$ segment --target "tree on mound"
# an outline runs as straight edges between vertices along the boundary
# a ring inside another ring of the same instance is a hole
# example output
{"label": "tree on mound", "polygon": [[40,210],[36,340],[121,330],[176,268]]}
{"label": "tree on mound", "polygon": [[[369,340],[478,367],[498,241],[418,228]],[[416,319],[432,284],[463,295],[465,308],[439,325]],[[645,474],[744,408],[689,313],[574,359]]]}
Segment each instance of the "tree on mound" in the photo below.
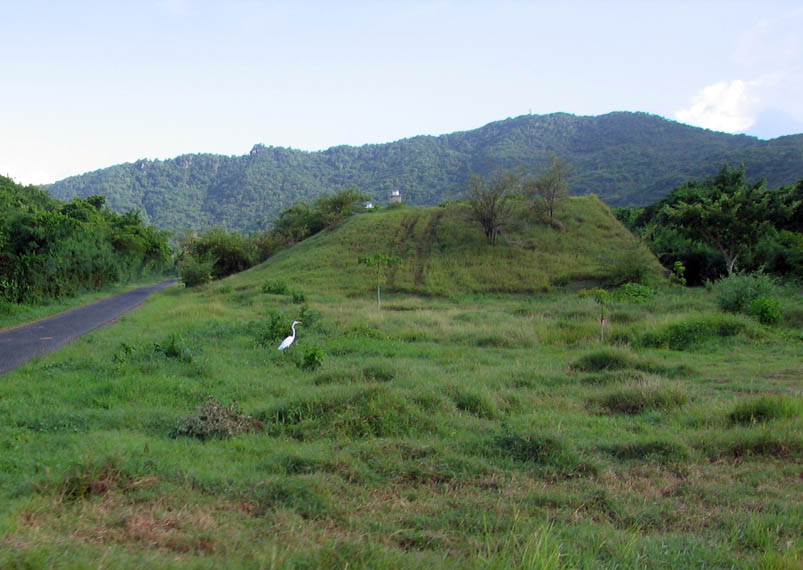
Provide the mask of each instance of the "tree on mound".
{"label": "tree on mound", "polygon": [[482,225],[488,244],[495,245],[498,236],[502,229],[508,224],[515,209],[513,197],[521,185],[522,174],[514,171],[495,171],[487,179],[476,173],[470,175],[467,182],[467,197],[472,219]]}
{"label": "tree on mound", "polygon": [[553,220],[554,211],[559,205],[568,195],[568,181],[574,173],[574,168],[559,156],[553,156],[549,167],[540,172],[535,179],[530,179],[525,182],[525,194],[529,197],[537,211],[547,213],[550,224]]}

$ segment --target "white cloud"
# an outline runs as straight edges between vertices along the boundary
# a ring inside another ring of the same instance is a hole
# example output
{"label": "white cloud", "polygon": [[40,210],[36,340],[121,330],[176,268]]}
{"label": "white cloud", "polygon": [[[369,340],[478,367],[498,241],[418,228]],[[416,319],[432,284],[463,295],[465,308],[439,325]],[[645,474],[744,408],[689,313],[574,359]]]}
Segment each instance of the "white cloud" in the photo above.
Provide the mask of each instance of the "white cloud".
{"label": "white cloud", "polygon": [[755,121],[755,110],[758,103],[758,99],[754,91],[761,81],[746,81],[745,80],[722,81],[704,88],[691,99],[689,107],[675,112],[675,118],[681,122],[713,130],[731,133],[741,132],[749,128]]}

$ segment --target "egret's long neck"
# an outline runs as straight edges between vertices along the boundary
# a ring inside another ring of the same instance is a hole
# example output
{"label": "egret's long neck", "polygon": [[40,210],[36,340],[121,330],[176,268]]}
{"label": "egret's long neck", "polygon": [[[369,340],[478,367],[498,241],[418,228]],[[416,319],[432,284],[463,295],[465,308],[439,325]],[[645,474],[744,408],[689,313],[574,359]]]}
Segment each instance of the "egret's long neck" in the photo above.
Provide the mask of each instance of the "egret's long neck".
{"label": "egret's long neck", "polygon": [[297,325],[294,322],[291,326],[293,335],[294,338],[296,334],[295,326]]}

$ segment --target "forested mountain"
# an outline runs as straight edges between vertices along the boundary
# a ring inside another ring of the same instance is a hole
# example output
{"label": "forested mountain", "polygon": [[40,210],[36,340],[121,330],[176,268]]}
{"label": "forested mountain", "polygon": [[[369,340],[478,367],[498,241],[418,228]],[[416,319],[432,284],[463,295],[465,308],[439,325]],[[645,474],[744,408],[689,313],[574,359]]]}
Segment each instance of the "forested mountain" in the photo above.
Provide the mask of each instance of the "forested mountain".
{"label": "forested mountain", "polygon": [[577,167],[570,189],[571,194],[595,193],[611,206],[639,206],[659,200],[687,179],[712,176],[725,164],[744,164],[751,179],[766,178],[769,188],[792,183],[803,177],[803,134],[766,141],[743,135],[730,135],[692,127],[644,113],[619,112],[595,117],[580,117],[568,114],[528,115],[491,123],[478,129],[439,136],[420,136],[384,144],[333,147],[323,151],[310,152],[258,144],[245,156],[224,156],[208,154],[183,155],[169,160],[139,160],[68,178],[47,187],[54,196],[64,199],[100,194],[106,196],[109,207],[118,212],[138,207],[145,220],[160,228],[174,230],[222,227],[229,230],[253,231],[273,221],[280,211],[301,200],[310,200],[341,188],[354,187],[384,203],[392,189],[400,189],[406,202],[427,206],[460,195],[470,171],[484,174],[493,169],[523,167],[534,173],[548,165],[553,153]]}

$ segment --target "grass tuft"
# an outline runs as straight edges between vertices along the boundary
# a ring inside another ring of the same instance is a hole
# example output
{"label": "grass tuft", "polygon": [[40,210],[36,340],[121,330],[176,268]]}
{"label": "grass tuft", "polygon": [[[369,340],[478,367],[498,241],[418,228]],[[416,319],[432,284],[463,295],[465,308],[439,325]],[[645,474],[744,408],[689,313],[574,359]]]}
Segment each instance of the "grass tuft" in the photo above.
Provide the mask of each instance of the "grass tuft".
{"label": "grass tuft", "polygon": [[596,398],[592,398],[589,402],[600,406],[611,413],[632,414],[638,414],[650,410],[661,410],[666,411],[683,406],[688,401],[687,391],[679,385],[673,384],[666,384],[648,380],[648,381],[615,388]]}
{"label": "grass tuft", "polygon": [[743,425],[756,424],[773,420],[797,417],[803,413],[803,401],[799,398],[795,398],[787,396],[773,396],[766,395],[738,403],[728,417],[731,423]]}

